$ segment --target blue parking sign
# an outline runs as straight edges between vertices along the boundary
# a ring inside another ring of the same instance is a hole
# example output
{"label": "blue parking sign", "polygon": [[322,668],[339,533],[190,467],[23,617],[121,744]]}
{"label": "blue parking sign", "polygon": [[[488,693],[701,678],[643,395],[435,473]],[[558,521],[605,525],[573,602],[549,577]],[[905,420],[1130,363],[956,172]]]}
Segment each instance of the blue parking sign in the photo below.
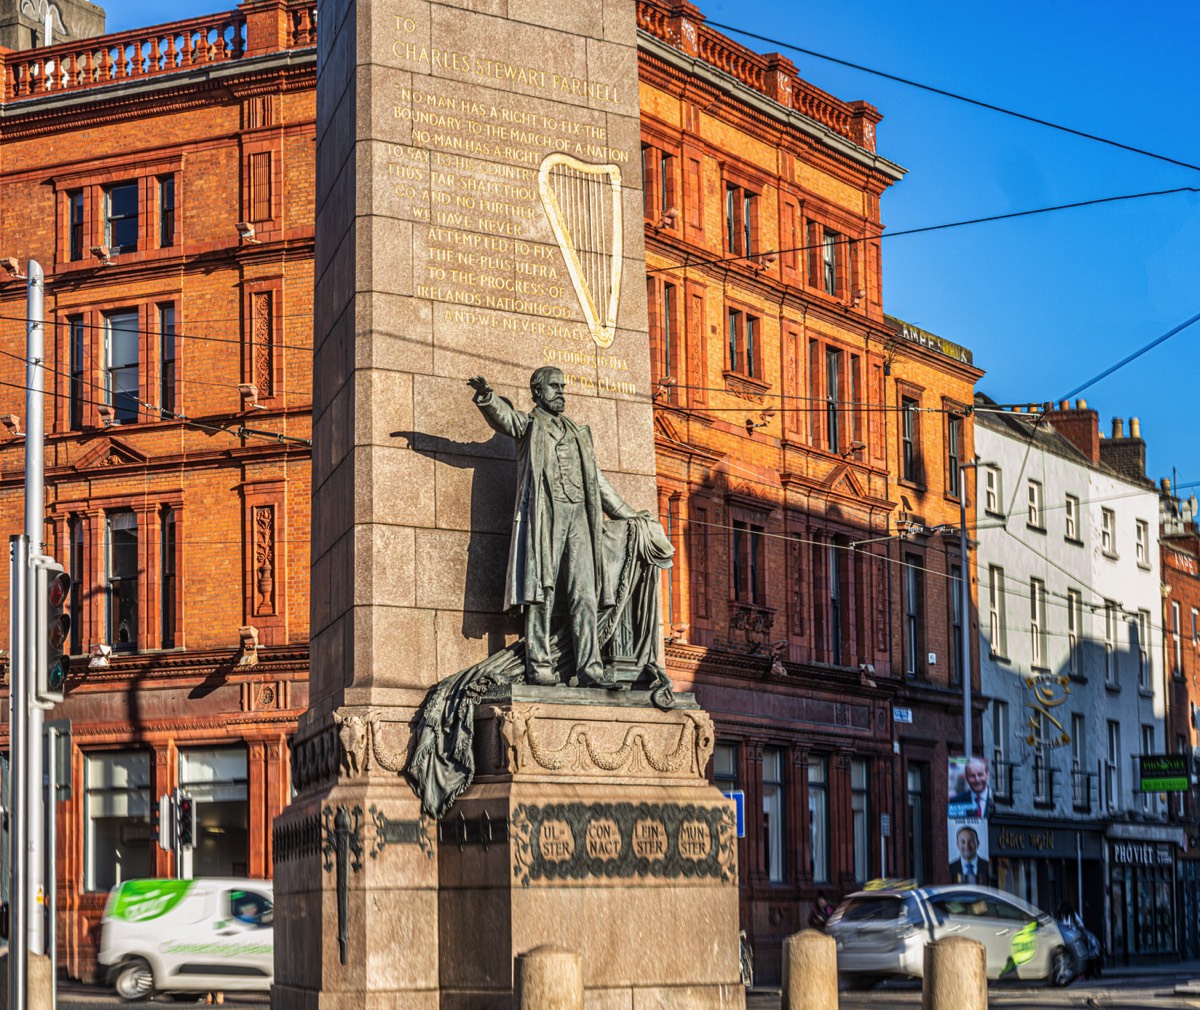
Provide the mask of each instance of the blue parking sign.
{"label": "blue parking sign", "polygon": [[738,838],[745,838],[745,811],[744,792],[741,790],[732,790],[730,791],[722,791],[724,796],[733,800],[735,804],[736,812],[736,834]]}

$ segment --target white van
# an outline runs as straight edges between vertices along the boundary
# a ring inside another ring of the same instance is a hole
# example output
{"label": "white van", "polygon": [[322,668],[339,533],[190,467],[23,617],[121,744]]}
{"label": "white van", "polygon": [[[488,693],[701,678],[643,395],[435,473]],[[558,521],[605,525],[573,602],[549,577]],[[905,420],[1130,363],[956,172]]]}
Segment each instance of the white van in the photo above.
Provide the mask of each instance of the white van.
{"label": "white van", "polygon": [[111,891],[103,916],[99,961],[122,1000],[141,1000],[159,992],[268,991],[273,981],[273,882],[264,880],[206,878],[194,880],[146,879],[124,881]]}

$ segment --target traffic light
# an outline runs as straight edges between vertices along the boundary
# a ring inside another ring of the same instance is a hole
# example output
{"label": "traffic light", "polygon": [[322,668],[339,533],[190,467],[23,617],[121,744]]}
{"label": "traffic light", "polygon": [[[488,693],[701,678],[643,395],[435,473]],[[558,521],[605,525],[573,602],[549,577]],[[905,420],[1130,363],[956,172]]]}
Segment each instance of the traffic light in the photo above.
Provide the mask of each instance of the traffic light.
{"label": "traffic light", "polygon": [[40,556],[34,559],[35,614],[37,618],[36,654],[36,702],[39,707],[50,708],[63,700],[63,688],[70,669],[70,658],[65,652],[71,629],[71,616],[64,611],[69,598],[72,580],[69,574],[52,558]]}
{"label": "traffic light", "polygon": [[195,843],[195,828],[196,824],[194,800],[191,795],[180,793],[178,800],[178,839],[180,848],[192,848]]}

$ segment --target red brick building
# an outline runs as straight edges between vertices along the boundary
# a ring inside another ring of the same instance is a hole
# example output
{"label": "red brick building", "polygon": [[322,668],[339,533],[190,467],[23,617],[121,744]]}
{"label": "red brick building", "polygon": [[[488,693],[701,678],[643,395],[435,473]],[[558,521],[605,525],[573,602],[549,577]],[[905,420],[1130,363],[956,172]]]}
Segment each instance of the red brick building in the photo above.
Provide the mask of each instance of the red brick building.
{"label": "red brick building", "polygon": [[[863,102],[846,103],[804,82],[786,57],[754,53],[709,28],[694,5],[643,0],[638,6],[647,264],[661,514],[678,550],[665,601],[669,672],[681,689],[692,690],[716,722],[715,780],[745,794],[746,836],[741,846],[742,920],[755,946],[760,978],[775,977],[782,939],[805,925],[812,901],[821,893],[833,899],[881,875],[921,875],[945,866],[944,811],[947,741],[953,730],[951,683],[953,618],[945,583],[958,545],[939,534],[923,534],[912,569],[921,572],[922,664],[906,678],[899,641],[903,555],[896,546],[897,518],[958,529],[958,501],[942,469],[952,425],[964,460],[971,454],[969,406],[977,372],[964,352],[909,339],[883,314],[879,198],[904,172],[875,151],[876,109]],[[899,486],[898,413],[909,395],[918,396],[924,475]],[[892,724],[895,699],[929,713],[913,717],[912,760],[897,758],[904,731]],[[923,847],[911,843],[908,812],[919,799],[914,827]],[[925,668],[925,652],[941,654],[941,666]],[[940,782],[943,799],[939,823],[934,789]],[[919,797],[905,776],[918,772]]]}
{"label": "red brick building", "polygon": [[[891,499],[897,507],[893,519],[898,535],[884,546],[891,570],[891,666],[897,678],[896,704],[912,721],[897,721],[895,734],[901,745],[896,803],[907,846],[907,873],[922,882],[940,880],[940,870],[958,855],[948,853],[944,803],[949,793],[948,758],[964,753],[962,676],[964,669],[972,670],[973,751],[982,754],[976,608],[977,588],[972,557],[963,565],[960,534],[964,493],[969,553],[974,534],[974,431],[972,410],[975,382],[982,376],[968,349],[890,316],[885,318],[892,335],[885,354],[886,394]],[[961,594],[964,569],[969,579],[969,604],[964,616]],[[963,659],[963,619],[969,623],[969,654]]]}
{"label": "red brick building", "polygon": [[1193,770],[1192,787],[1188,792],[1169,795],[1169,819],[1183,828],[1188,846],[1178,861],[1178,947],[1183,957],[1200,957],[1200,811],[1195,780],[1200,704],[1200,529],[1197,525],[1197,502],[1194,495],[1186,501],[1173,494],[1170,481],[1162,480],[1160,499],[1160,547],[1163,588],[1163,613],[1164,675],[1166,682],[1166,751],[1189,756]]}
{"label": "red brick building", "polygon": [[[31,52],[0,51],[0,258],[37,259],[46,267],[49,368],[46,547],[77,577],[75,656],[107,645],[107,668],[74,675],[55,716],[72,720],[73,798],[58,805],[60,952],[71,975],[91,974],[104,892],[116,877],[175,872],[150,835],[156,798],[182,784],[198,797],[201,837],[193,872],[270,875],[270,821],[290,797],[286,742],[307,702],[315,52],[315,4],[282,0],[246,0],[235,12]],[[876,109],[839,100],[802,80],[785,57],[756,54],[709,29],[693,5],[638,3],[650,318],[662,518],[679,552],[664,593],[668,669],[681,690],[693,690],[717,722],[714,778],[746,795],[747,834],[740,851],[743,913],[765,979],[777,972],[781,939],[801,927],[818,892],[833,898],[878,875],[928,875],[910,838],[929,836],[924,852],[941,856],[936,799],[954,737],[954,615],[946,585],[957,556],[953,537],[897,540],[901,519],[930,528],[958,522],[949,450],[954,417],[960,457],[970,459],[971,361],[948,344],[911,339],[882,313],[880,197],[904,172],[875,151]],[[0,413],[22,414],[24,281],[0,280]],[[921,653],[940,659],[910,672],[903,662],[904,553],[921,550]],[[0,438],[0,522],[11,533],[21,528],[22,440]],[[901,483],[904,398],[918,391],[922,480]],[[893,722],[896,704],[914,711],[912,726]],[[256,650],[240,629],[257,629]]]}
{"label": "red brick building", "polygon": [[[98,920],[108,888],[119,878],[173,874],[172,857],[154,844],[151,813],[161,795],[180,785],[196,797],[199,825],[192,870],[197,874],[270,875],[270,825],[290,797],[287,738],[307,705],[308,567],[315,114],[315,3],[247,2],[229,13],[26,51],[0,50],[0,257],[41,263],[46,274],[46,520],[43,550],[63,562],[73,577],[73,672],[54,718],[71,720],[71,796],[57,805],[60,958],[70,975],[88,977],[94,969]],[[0,412],[23,418],[25,281],[10,271],[0,276]],[[0,442],[0,528],[9,535],[22,529],[24,445],[21,436],[8,431]],[[7,637],[7,606],[2,606],[0,637]]]}

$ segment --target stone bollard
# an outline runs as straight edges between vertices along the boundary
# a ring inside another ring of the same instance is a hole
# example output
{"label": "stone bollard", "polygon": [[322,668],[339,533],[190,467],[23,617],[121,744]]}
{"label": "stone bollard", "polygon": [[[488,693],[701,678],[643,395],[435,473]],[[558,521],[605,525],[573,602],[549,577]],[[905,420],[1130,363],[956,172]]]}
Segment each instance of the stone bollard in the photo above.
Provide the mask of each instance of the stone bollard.
{"label": "stone bollard", "polygon": [[922,1010],[987,1010],[988,1002],[985,949],[982,944],[964,937],[951,937],[926,945],[924,953],[924,976],[922,986]]}
{"label": "stone bollard", "polygon": [[584,1004],[583,972],[581,955],[576,951],[552,945],[544,945],[519,955],[516,960],[513,1010],[583,1010]]}
{"label": "stone bollard", "polygon": [[[51,995],[51,976],[49,956],[29,954],[28,958],[27,979],[28,1010],[53,1010]],[[7,950],[0,956],[0,1010],[8,1006],[9,956]]]}
{"label": "stone bollard", "polygon": [[838,1010],[838,979],[835,940],[831,937],[811,928],[789,936],[784,942],[782,973],[782,1010]]}

